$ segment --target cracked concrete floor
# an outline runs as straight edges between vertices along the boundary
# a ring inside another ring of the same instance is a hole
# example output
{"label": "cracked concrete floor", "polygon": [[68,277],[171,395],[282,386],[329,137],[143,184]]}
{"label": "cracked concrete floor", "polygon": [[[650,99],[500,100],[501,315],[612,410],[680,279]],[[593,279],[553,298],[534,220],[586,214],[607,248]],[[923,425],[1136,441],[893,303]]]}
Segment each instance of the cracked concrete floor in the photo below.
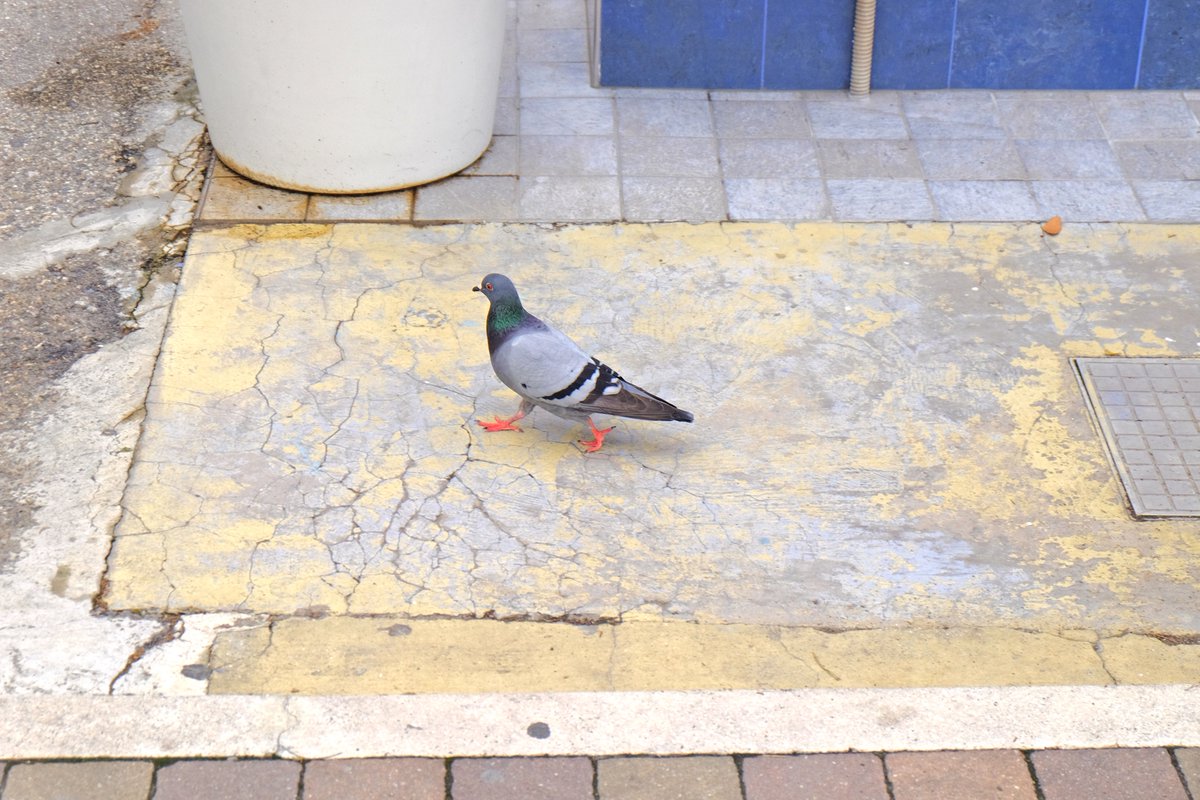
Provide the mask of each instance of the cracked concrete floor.
{"label": "cracked concrete floor", "polygon": [[[1200,632],[1200,520],[1132,521],[1070,369],[1069,356],[1192,354],[1200,347],[1195,308],[1200,229],[1190,226],[1079,226],[1053,240],[1023,225],[754,224],[596,226],[243,226],[195,233],[152,388],[107,571],[103,602],[113,610],[477,617],[730,623],[820,627],[979,626],[1190,636]],[[632,379],[696,412],[692,427],[622,421],[599,455],[583,455],[572,443],[579,429],[536,411],[523,433],[484,434],[473,420],[515,408],[515,398],[491,375],[482,328],[487,305],[469,289],[494,269],[514,277],[528,306]]]}

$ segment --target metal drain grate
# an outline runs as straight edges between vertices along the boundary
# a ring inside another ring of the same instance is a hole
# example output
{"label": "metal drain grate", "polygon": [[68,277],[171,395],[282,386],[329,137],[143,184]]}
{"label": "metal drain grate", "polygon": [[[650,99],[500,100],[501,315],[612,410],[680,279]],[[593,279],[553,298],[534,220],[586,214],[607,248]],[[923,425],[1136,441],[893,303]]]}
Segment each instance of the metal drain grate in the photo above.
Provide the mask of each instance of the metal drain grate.
{"label": "metal drain grate", "polygon": [[1120,358],[1077,358],[1073,360],[1088,401],[1098,423],[1135,516],[1200,517],[1200,359]]}

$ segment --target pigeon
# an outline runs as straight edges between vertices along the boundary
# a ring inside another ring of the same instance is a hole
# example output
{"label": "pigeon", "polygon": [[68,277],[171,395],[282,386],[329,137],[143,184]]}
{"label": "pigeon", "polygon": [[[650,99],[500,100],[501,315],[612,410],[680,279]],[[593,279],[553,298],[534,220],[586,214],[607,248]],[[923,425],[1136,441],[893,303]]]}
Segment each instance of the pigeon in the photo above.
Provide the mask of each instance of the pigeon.
{"label": "pigeon", "polygon": [[596,414],[651,420],[693,422],[693,415],[625,380],[611,368],[587,354],[565,335],[526,311],[511,280],[504,275],[492,273],[485,276],[473,290],[483,293],[490,303],[486,326],[491,363],[498,378],[521,397],[519,408],[511,417],[478,422],[487,432],[521,430],[515,423],[538,406],[567,420],[587,420],[593,439],[578,442],[586,452],[596,452],[602,447],[604,438],[613,428],[597,428],[590,416]]}

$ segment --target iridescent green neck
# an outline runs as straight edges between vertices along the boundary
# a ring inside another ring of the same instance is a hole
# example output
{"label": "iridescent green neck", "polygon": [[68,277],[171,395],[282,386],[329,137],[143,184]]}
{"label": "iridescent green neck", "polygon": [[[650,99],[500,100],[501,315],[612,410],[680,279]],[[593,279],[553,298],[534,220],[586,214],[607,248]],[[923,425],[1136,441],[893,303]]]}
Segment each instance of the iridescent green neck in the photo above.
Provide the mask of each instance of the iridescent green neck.
{"label": "iridescent green neck", "polygon": [[515,302],[496,301],[491,306],[488,320],[490,329],[498,333],[502,333],[517,327],[522,321],[524,317],[524,310],[519,301]]}

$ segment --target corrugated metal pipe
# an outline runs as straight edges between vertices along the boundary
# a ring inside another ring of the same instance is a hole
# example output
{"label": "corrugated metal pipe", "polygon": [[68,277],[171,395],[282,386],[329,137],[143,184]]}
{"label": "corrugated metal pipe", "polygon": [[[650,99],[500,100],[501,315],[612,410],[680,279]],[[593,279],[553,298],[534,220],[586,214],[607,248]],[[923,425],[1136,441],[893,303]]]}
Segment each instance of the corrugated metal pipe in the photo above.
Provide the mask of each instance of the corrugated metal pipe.
{"label": "corrugated metal pipe", "polygon": [[870,90],[876,9],[876,0],[856,0],[850,83],[850,95],[855,96],[863,96],[868,94]]}

